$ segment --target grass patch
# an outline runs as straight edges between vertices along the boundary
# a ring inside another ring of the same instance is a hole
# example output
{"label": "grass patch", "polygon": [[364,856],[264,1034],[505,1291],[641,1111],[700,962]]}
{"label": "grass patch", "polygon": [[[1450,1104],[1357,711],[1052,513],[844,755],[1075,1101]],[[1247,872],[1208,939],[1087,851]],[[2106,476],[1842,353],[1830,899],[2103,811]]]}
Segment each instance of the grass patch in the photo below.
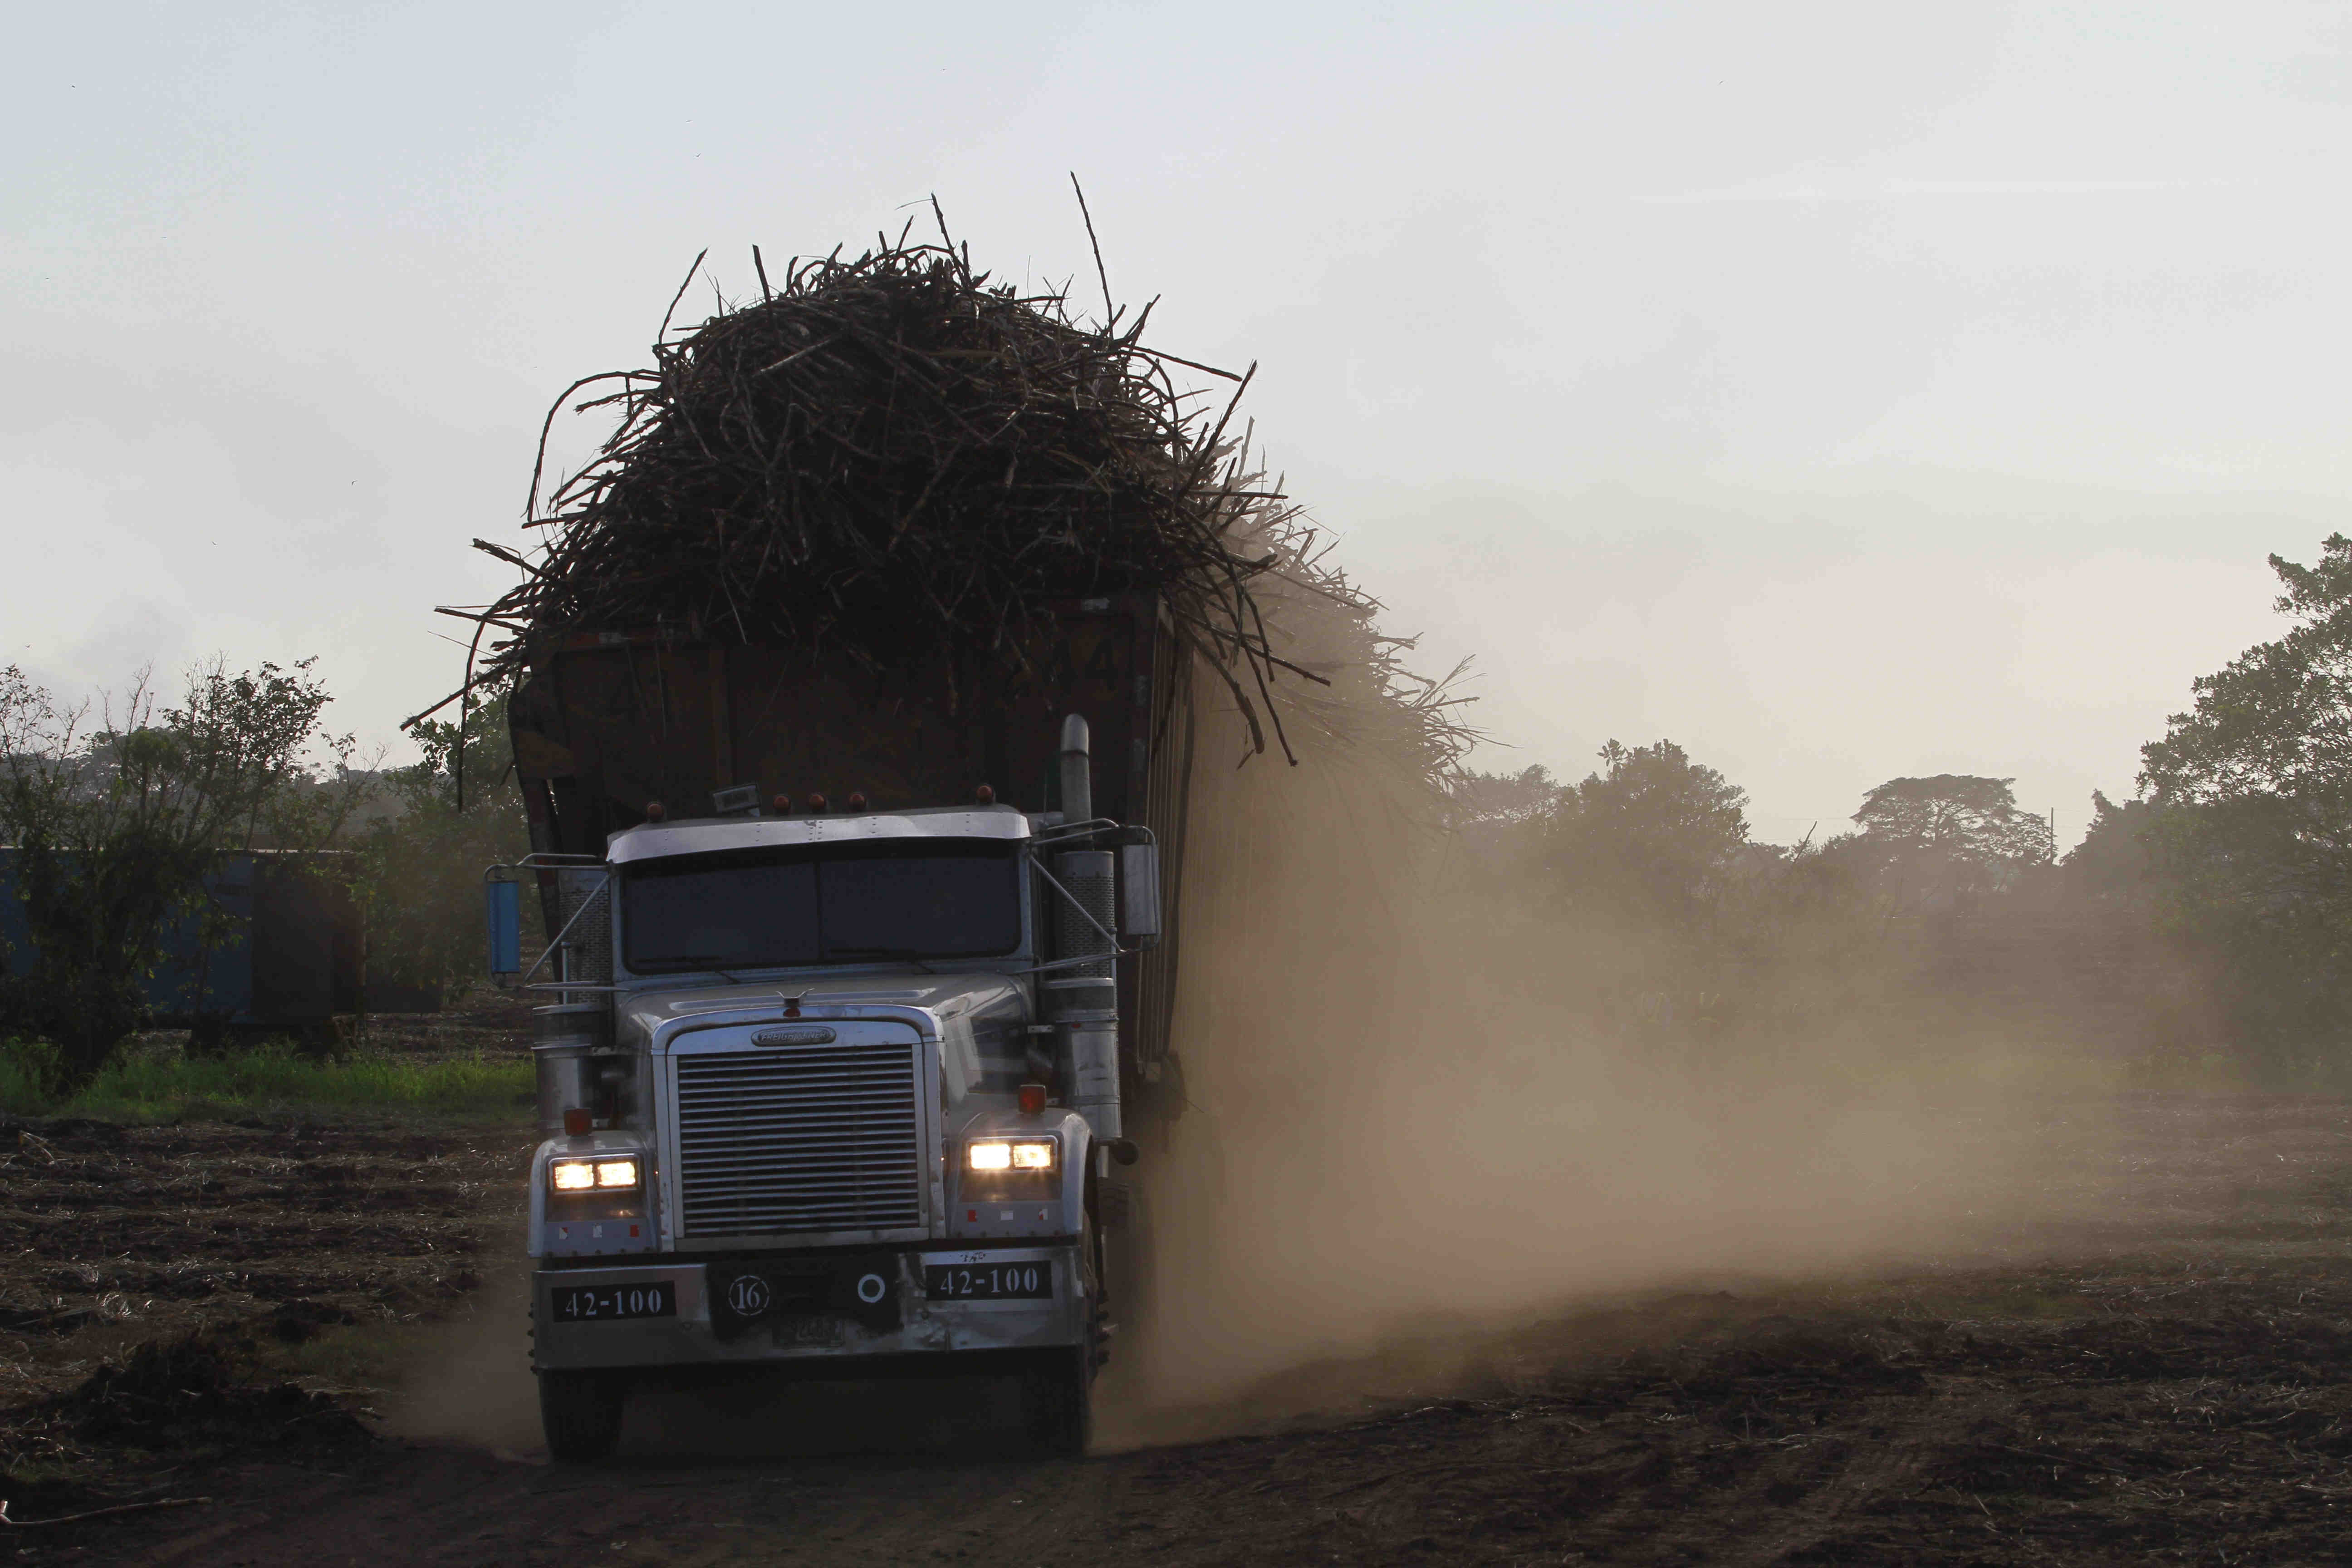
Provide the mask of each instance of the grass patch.
{"label": "grass patch", "polygon": [[41,1067],[13,1046],[0,1048],[0,1110],[20,1115],[85,1116],[114,1121],[157,1122],[243,1115],[266,1117],[373,1114],[401,1120],[478,1122],[516,1121],[533,1093],[533,1064],[527,1057],[485,1055],[419,1059],[362,1052],[331,1060],[300,1056],[286,1046],[265,1045],[215,1057],[190,1057],[179,1052],[142,1051],[121,1055],[79,1092],[60,1098],[43,1093]]}
{"label": "grass patch", "polygon": [[371,1321],[326,1329],[316,1337],[296,1344],[262,1344],[262,1359],[278,1373],[310,1384],[375,1394],[395,1388],[433,1350],[446,1343],[451,1326],[444,1320],[419,1321]]}

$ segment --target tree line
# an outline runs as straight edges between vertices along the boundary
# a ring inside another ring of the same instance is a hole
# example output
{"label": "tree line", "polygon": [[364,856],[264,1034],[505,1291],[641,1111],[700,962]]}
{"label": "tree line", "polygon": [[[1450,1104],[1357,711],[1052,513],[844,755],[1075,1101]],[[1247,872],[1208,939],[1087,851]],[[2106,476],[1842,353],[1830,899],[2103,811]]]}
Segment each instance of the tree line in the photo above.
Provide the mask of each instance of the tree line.
{"label": "tree line", "polygon": [[2095,795],[2086,839],[2060,858],[2047,819],[2018,807],[2011,778],[1967,773],[1889,779],[1866,792],[1841,830],[1786,847],[1758,842],[1746,821],[1746,792],[1670,741],[1602,747],[1597,769],[1571,785],[1538,765],[1513,773],[1469,773],[1458,779],[1448,807],[1476,889],[1572,933],[1554,946],[1555,995],[1575,999],[1622,1028],[1662,1027],[1684,1037],[1811,1027],[1862,1013],[1916,978],[1899,972],[1939,930],[2032,921],[2147,936],[2210,1002],[2219,1046],[2264,1071],[2306,1077],[2352,1062],[2352,539],[2330,536],[2315,566],[2271,556],[2288,630],[2193,684],[2193,705],[2144,747],[2133,799]]}
{"label": "tree line", "polygon": [[1905,978],[1894,971],[1891,938],[1902,920],[1974,911],[2044,890],[2053,873],[2048,822],[2018,807],[2011,778],[1953,774],[1891,779],[1864,794],[1847,830],[1783,847],[1752,837],[1744,790],[1668,739],[1633,747],[1612,740],[1600,751],[1598,769],[1571,785],[1538,764],[1514,773],[1464,773],[1447,805],[1461,854],[1461,900],[1539,945],[1544,1001],[1584,1011],[1608,1032],[1693,1041],[1755,1037],[1875,1019]]}
{"label": "tree line", "polygon": [[[1612,1027],[1679,1039],[1743,1038],[1867,1022],[1910,982],[1890,956],[1901,931],[1944,917],[2121,922],[2159,936],[2205,979],[2232,1048],[2266,1066],[2301,1071],[2340,1062],[2352,1024],[2352,540],[2334,534],[2313,567],[2273,557],[2288,630],[2193,684],[2193,704],[2146,746],[2133,799],[2095,795],[2090,834],[2062,859],[2044,818],[2019,808],[2010,778],[1969,773],[1890,779],[1865,793],[1840,831],[1782,847],[1753,837],[1744,790],[1671,741],[1603,746],[1595,770],[1571,784],[1541,767],[1458,775],[1444,804],[1464,901],[1496,942],[1532,936],[1546,956],[1530,985]],[[88,1079],[149,1016],[144,988],[176,923],[222,921],[205,891],[205,871],[225,853],[290,850],[361,903],[370,978],[418,985],[462,985],[478,970],[480,868],[526,852],[527,831],[499,697],[415,729],[421,756],[404,767],[364,766],[324,719],[331,700],[310,661],[237,671],[217,662],[190,673],[173,701],[145,679],[100,703],[67,707],[14,667],[0,671],[0,827],[26,939],[0,978],[0,1038],[44,1041],[59,1088]]]}
{"label": "tree line", "polygon": [[[461,983],[478,970],[480,868],[521,855],[528,845],[520,791],[509,765],[502,699],[478,704],[459,723],[427,721],[418,727],[419,760],[389,769],[359,764],[352,737],[325,724],[331,696],[310,660],[234,671],[218,659],[188,674],[174,702],[143,674],[123,691],[69,706],[14,666],[0,670],[0,837],[23,934],[0,973],[0,1031],[62,1092],[97,1074],[122,1042],[152,1021],[148,990],[175,934],[207,951],[239,938],[210,887],[222,857],[259,852],[284,854],[299,873],[331,882],[359,903],[370,979],[425,987]],[[202,1021],[207,997],[192,994],[184,1008]],[[475,759],[461,791],[460,745]]]}

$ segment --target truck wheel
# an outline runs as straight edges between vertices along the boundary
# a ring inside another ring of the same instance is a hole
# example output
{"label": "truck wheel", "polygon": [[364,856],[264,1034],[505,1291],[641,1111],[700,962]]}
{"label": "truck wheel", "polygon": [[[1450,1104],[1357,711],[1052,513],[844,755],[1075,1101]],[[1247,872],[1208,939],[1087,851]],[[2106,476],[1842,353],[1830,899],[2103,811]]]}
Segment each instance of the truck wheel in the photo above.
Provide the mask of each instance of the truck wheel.
{"label": "truck wheel", "polygon": [[1027,1438],[1037,1452],[1050,1457],[1080,1458],[1086,1453],[1091,1436],[1091,1370],[1088,1349],[1075,1348],[1040,1352],[1022,1380],[1022,1405]]}
{"label": "truck wheel", "polygon": [[624,1414],[625,1383],[613,1373],[580,1371],[541,1371],[538,1375],[542,1427],[548,1447],[557,1462],[591,1463],[606,1458],[614,1447]]}

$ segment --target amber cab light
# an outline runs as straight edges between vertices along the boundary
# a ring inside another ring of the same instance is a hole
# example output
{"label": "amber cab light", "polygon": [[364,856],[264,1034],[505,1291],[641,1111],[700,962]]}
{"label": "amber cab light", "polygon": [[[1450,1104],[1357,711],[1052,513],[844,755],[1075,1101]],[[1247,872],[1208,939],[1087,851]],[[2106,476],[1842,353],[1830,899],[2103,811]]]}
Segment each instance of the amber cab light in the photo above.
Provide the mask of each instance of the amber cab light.
{"label": "amber cab light", "polygon": [[662,822],[666,816],[666,807],[660,800],[652,800],[647,803],[645,808],[645,819],[650,822]]}

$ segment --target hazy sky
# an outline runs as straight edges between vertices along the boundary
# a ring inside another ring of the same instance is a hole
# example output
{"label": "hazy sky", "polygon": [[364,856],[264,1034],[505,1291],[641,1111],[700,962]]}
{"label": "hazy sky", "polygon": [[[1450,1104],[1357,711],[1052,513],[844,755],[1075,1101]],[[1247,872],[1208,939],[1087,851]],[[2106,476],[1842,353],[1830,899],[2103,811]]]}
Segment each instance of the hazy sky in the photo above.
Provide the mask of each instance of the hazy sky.
{"label": "hazy sky", "polygon": [[2306,558],[2346,515],[2352,15],[2340,5],[1856,5],[337,6],[48,6],[11,23],[12,90],[0,104],[0,656],[68,690],[222,651],[239,663],[319,654],[344,724],[375,739],[455,684],[460,658],[432,604],[484,600],[512,575],[466,547],[476,533],[514,542],[538,420],[574,375],[637,362],[684,266],[705,245],[730,290],[751,286],[750,244],[776,256],[854,245],[935,191],[980,263],[1037,279],[1092,271],[1065,171],[1085,180],[1120,296],[1161,297],[1155,341],[1187,356],[1263,366],[1250,402],[1270,455],[1435,668],[1475,655],[1495,763],[1582,772],[1603,740],[1672,737],[1750,789],[1761,835],[1788,839],[1890,775],[1951,770],[2016,775],[2021,800],[2078,833],[2093,786],[2128,794],[2137,755],[2189,683],[2273,628],[2266,551]]}

